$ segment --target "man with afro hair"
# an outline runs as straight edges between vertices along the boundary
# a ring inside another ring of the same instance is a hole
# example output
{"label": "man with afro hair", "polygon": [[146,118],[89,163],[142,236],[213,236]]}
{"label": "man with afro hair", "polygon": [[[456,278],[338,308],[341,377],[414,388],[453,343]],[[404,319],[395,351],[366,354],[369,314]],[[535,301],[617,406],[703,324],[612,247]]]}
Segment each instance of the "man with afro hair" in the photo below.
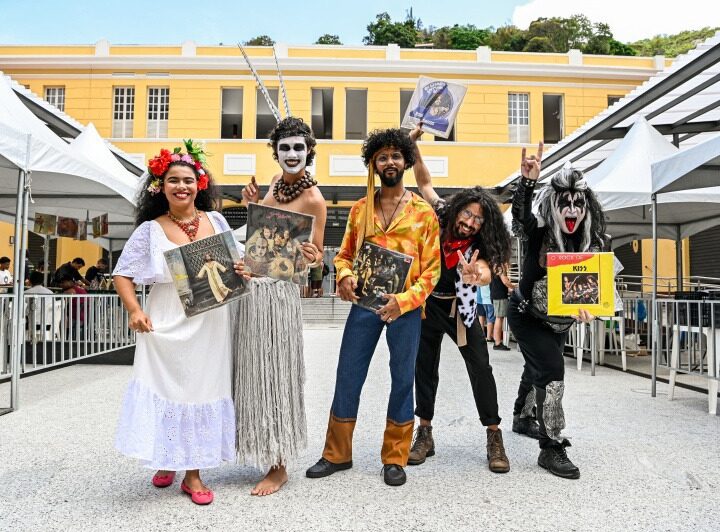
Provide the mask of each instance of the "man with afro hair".
{"label": "man with afro hair", "polygon": [[[357,275],[352,268],[355,259],[364,242],[369,242],[387,249],[411,256],[413,260],[404,287],[400,293],[383,295],[386,304],[375,311],[354,304],[346,321],[338,362],[335,390],[322,458],[305,472],[309,478],[321,478],[352,467],[352,441],[362,388],[381,332],[385,329],[390,355],[391,386],[381,455],[385,483],[394,486],[403,485],[407,479],[404,468],[407,464],[414,424],[413,409],[413,381],[424,303],[437,281],[440,273],[439,223],[433,209],[420,197],[404,187],[403,174],[414,165],[414,141],[399,128],[372,132],[363,145],[362,156],[368,170],[367,195],[352,206],[342,246],[334,262],[337,274],[337,294],[345,301],[356,302]],[[381,187],[376,193],[374,186],[375,173],[379,176]]]}

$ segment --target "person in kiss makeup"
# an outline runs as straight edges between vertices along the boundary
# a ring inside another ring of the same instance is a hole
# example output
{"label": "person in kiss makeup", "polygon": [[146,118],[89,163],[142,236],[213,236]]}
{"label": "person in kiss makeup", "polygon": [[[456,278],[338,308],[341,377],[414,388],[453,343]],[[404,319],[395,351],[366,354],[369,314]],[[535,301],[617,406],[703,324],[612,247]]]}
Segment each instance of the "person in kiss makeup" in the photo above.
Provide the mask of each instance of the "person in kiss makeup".
{"label": "person in kiss makeup", "polygon": [[[149,162],[147,178],[139,194],[136,215],[136,228],[125,245],[113,274],[116,290],[129,314],[129,327],[137,333],[133,374],[122,403],[115,444],[117,449],[125,455],[139,459],[143,466],[157,470],[152,480],[154,487],[163,488],[172,485],[177,471],[186,470],[180,487],[197,504],[209,504],[214,498],[213,492],[201,481],[199,470],[218,466],[224,461],[233,461],[235,454],[235,418],[231,393],[231,374],[232,368],[228,306],[223,306],[189,318],[185,315],[163,252],[211,235],[230,230],[228,223],[217,210],[219,199],[211,177],[205,168],[205,156],[201,148],[188,140],[184,142],[187,152],[163,150]],[[152,285],[145,307],[141,307],[135,292],[135,284]],[[242,270],[242,262],[235,264],[235,270]]]}
{"label": "person in kiss makeup", "polygon": [[[250,295],[238,302],[239,312],[234,340],[235,378],[234,382],[237,423],[237,462],[270,469],[251,491],[252,495],[264,496],[277,492],[288,480],[286,465],[305,447],[307,435],[304,400],[304,370],[302,316],[299,291],[296,284],[267,277],[254,277],[249,284]],[[291,116],[281,120],[271,132],[269,146],[283,171],[272,178],[269,191],[263,200],[264,205],[315,216],[312,242],[292,242],[301,249],[303,259],[313,267],[322,268],[322,254],[327,204],[306,167],[314,161],[316,141],[311,129],[302,119]],[[290,259],[281,257],[281,247],[287,245],[283,228],[279,228],[272,238],[273,252],[276,258],[273,266],[282,268]],[[254,179],[242,190],[245,202],[259,202],[259,191]]]}
{"label": "person in kiss makeup", "polygon": [[539,440],[540,450],[537,464],[560,478],[578,479],[581,471],[570,461],[565,450],[571,443],[560,433],[566,424],[562,402],[564,392],[564,368],[563,349],[570,326],[576,321],[589,322],[594,317],[582,308],[575,318],[547,316],[547,281],[546,258],[548,252],[603,252],[610,242],[605,232],[605,217],[601,206],[586,181],[582,172],[568,165],[554,174],[535,200],[538,208],[537,215],[532,212],[533,192],[540,174],[543,148],[541,142],[536,155],[526,156],[526,149],[522,148],[521,177],[512,199],[513,228],[516,234],[527,241],[519,284],[511,294],[508,312],[508,322],[525,360],[525,365],[514,408],[513,431]]}

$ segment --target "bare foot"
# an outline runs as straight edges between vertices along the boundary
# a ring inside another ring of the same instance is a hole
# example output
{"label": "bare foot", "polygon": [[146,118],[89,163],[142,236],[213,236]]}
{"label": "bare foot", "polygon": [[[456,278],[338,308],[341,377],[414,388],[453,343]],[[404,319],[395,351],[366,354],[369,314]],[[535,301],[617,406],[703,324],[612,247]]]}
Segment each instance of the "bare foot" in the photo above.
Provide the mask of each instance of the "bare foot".
{"label": "bare foot", "polygon": [[275,466],[270,469],[264,479],[257,484],[251,492],[251,495],[264,496],[275,493],[287,482],[288,478],[286,470],[284,466]]}

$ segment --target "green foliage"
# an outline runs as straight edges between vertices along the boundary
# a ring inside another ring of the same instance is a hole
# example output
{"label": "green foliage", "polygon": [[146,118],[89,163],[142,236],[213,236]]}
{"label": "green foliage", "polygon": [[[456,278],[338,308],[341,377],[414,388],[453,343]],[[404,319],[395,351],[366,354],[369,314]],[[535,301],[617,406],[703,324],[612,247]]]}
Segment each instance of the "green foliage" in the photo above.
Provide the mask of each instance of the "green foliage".
{"label": "green foliage", "polygon": [[244,43],[245,45],[252,46],[272,46],[276,43],[272,38],[266,35],[260,35],[249,40]]}
{"label": "green foliage", "polygon": [[487,45],[494,50],[503,51],[522,51],[527,43],[526,32],[512,25],[508,25],[497,28],[494,32],[490,34]]}
{"label": "green foliage", "polygon": [[[669,57],[674,57],[690,50],[699,42],[713,36],[720,28],[704,28],[700,30],[684,31],[676,35],[661,35],[631,43],[623,43],[615,40],[608,24],[601,22],[593,22],[583,15],[574,15],[568,18],[557,17],[547,18],[543,17],[531,22],[527,30],[522,30],[512,25],[482,29],[470,24],[423,28],[421,20],[414,18],[411,9],[403,22],[392,21],[387,12],[376,15],[376,20],[367,26],[368,35],[362,41],[368,45],[385,45],[394,43],[404,48],[411,48],[419,44],[430,45],[437,49],[449,49],[472,50],[485,45],[496,51],[517,51],[566,53],[571,49],[577,49],[586,54],[631,56],[636,55],[651,56],[660,54]],[[318,40],[318,44],[338,44],[340,43],[320,40],[338,37],[327,33]]]}
{"label": "green foliage", "polygon": [[466,25],[455,25],[447,30],[448,42],[447,48],[463,50],[473,50],[480,46],[486,45],[490,34],[490,30],[477,28],[473,25],[470,24]]}
{"label": "green foliage", "polygon": [[418,31],[419,21],[413,19],[411,13],[404,22],[393,22],[387,12],[376,15],[376,21],[367,25],[368,35],[362,39],[364,44],[384,46],[393,43],[398,45],[403,48],[413,48],[418,41]]}
{"label": "green foliage", "polygon": [[684,31],[674,35],[660,35],[630,43],[629,46],[639,55],[645,56],[664,55],[667,57],[675,57],[691,50],[700,42],[713,36],[720,28],[705,27],[699,30],[692,30]]}
{"label": "green foliage", "polygon": [[340,40],[338,35],[332,34],[322,34],[317,40],[314,44],[325,45],[341,45],[343,44]]}

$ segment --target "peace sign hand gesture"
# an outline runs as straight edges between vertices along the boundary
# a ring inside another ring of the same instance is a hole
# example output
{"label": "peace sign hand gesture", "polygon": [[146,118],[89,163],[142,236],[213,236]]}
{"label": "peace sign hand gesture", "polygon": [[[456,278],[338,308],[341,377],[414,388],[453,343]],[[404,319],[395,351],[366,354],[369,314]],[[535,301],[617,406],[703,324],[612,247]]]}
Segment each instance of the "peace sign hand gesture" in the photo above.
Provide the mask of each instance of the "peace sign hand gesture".
{"label": "peace sign hand gesture", "polygon": [[521,175],[526,178],[535,181],[539,178],[544,144],[541,140],[538,145],[538,149],[537,154],[526,157],[526,148],[522,147],[521,162]]}
{"label": "peace sign hand gesture", "polygon": [[462,282],[466,284],[483,286],[489,284],[490,280],[490,271],[487,263],[483,260],[479,260],[477,259],[479,251],[475,250],[469,262],[465,258],[462,253],[458,250],[457,253],[460,261]]}

